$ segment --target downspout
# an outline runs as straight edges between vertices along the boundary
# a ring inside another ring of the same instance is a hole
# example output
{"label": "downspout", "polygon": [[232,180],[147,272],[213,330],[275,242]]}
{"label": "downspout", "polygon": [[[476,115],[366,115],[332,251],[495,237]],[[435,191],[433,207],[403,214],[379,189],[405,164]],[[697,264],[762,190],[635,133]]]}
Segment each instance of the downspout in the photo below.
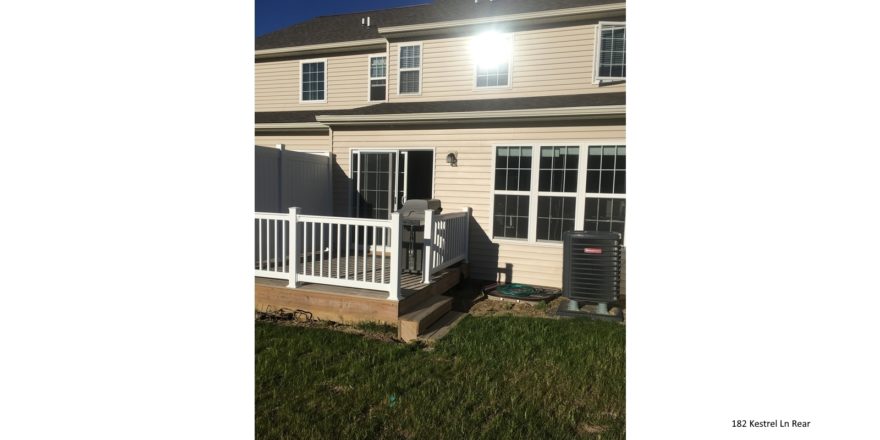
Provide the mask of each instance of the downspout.
{"label": "downspout", "polygon": [[285,144],[276,144],[276,148],[278,149],[278,166],[277,170],[278,174],[278,190],[276,212],[283,212],[287,207],[283,207],[285,199],[284,194],[285,189],[284,184],[284,160]]}
{"label": "downspout", "polygon": [[390,95],[390,88],[391,68],[390,61],[391,63],[390,52],[390,41],[385,37],[386,43],[386,97],[385,101],[388,102]]}

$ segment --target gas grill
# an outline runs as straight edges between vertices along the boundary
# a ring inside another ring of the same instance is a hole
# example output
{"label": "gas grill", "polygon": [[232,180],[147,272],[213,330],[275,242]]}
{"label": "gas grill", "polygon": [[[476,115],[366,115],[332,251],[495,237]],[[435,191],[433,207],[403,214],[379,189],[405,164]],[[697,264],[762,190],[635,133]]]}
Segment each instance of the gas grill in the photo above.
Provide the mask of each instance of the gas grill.
{"label": "gas grill", "polygon": [[424,245],[422,239],[424,228],[424,220],[426,210],[431,210],[435,215],[440,213],[442,209],[440,200],[434,199],[414,199],[406,201],[398,211],[400,215],[403,228],[403,248],[404,258],[402,271],[406,273],[421,273],[423,264],[424,250]]}

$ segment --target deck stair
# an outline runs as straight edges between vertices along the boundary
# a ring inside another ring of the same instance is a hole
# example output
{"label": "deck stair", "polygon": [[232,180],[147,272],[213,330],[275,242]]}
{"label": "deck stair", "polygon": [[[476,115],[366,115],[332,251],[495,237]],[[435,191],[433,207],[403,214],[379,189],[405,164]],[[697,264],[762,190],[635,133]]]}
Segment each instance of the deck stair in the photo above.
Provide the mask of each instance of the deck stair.
{"label": "deck stair", "polygon": [[413,308],[414,310],[399,317],[398,332],[398,336],[403,340],[407,342],[413,341],[428,330],[430,326],[436,322],[442,317],[451,311],[453,298],[441,295],[430,295]]}
{"label": "deck stair", "polygon": [[418,336],[418,340],[420,340],[428,343],[432,343],[447,335],[468,313],[453,310],[448,312],[426,329],[423,333]]}

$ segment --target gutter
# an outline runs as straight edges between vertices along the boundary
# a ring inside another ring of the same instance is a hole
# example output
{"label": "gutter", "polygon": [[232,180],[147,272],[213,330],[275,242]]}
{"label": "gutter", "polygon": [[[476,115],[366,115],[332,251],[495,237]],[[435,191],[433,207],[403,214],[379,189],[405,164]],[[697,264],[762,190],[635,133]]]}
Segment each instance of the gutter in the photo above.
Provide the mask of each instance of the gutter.
{"label": "gutter", "polygon": [[256,131],[292,130],[297,131],[323,131],[328,129],[328,126],[319,122],[304,122],[300,123],[256,123],[255,126]]}
{"label": "gutter", "polygon": [[421,34],[436,33],[452,28],[505,22],[528,21],[538,23],[545,23],[574,20],[579,19],[598,18],[621,15],[626,9],[626,3],[615,3],[603,5],[561,9],[480,18],[397,26],[383,27],[378,28],[379,34],[397,34],[394,36],[404,36]]}
{"label": "gutter", "polygon": [[362,115],[317,115],[315,120],[327,125],[347,125],[396,124],[441,124],[459,122],[479,122],[509,120],[529,121],[542,120],[599,119],[626,117],[626,105],[610,105],[606,106],[571,107],[557,108],[484,111],[413,113]]}
{"label": "gutter", "polygon": [[296,55],[302,55],[322,53],[344,52],[354,50],[380,49],[386,47],[387,40],[384,38],[375,38],[377,39],[360,40],[318,44],[302,46],[297,46],[259,50],[255,51],[255,59],[263,59]]}

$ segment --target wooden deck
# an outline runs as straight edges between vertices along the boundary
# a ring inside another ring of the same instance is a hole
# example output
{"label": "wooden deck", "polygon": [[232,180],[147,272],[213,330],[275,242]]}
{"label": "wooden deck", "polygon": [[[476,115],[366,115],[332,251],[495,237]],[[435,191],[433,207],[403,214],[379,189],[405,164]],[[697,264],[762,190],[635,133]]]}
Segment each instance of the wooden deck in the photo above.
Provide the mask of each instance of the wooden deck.
{"label": "wooden deck", "polygon": [[[257,310],[302,310],[310,312],[317,319],[346,323],[369,321],[397,325],[399,317],[413,310],[428,297],[445,293],[460,282],[462,272],[461,267],[451,267],[433,276],[430,284],[422,284],[422,274],[402,273],[400,282],[401,290],[401,301],[387,300],[388,292],[382,291],[309,283],[304,283],[297,289],[287,288],[288,280],[255,277],[255,304]],[[352,260],[346,265],[344,261],[334,259],[315,262],[313,271],[311,262],[305,264],[301,273],[309,274],[339,270],[342,275],[348,266],[349,279],[357,275],[358,279],[362,279],[364,268],[360,268],[355,273]],[[387,257],[384,262],[386,279],[390,278],[390,268]],[[372,259],[368,259],[367,273],[372,274]],[[376,265],[381,264],[381,258],[377,258]],[[381,277],[381,270],[377,270],[377,277]]]}

